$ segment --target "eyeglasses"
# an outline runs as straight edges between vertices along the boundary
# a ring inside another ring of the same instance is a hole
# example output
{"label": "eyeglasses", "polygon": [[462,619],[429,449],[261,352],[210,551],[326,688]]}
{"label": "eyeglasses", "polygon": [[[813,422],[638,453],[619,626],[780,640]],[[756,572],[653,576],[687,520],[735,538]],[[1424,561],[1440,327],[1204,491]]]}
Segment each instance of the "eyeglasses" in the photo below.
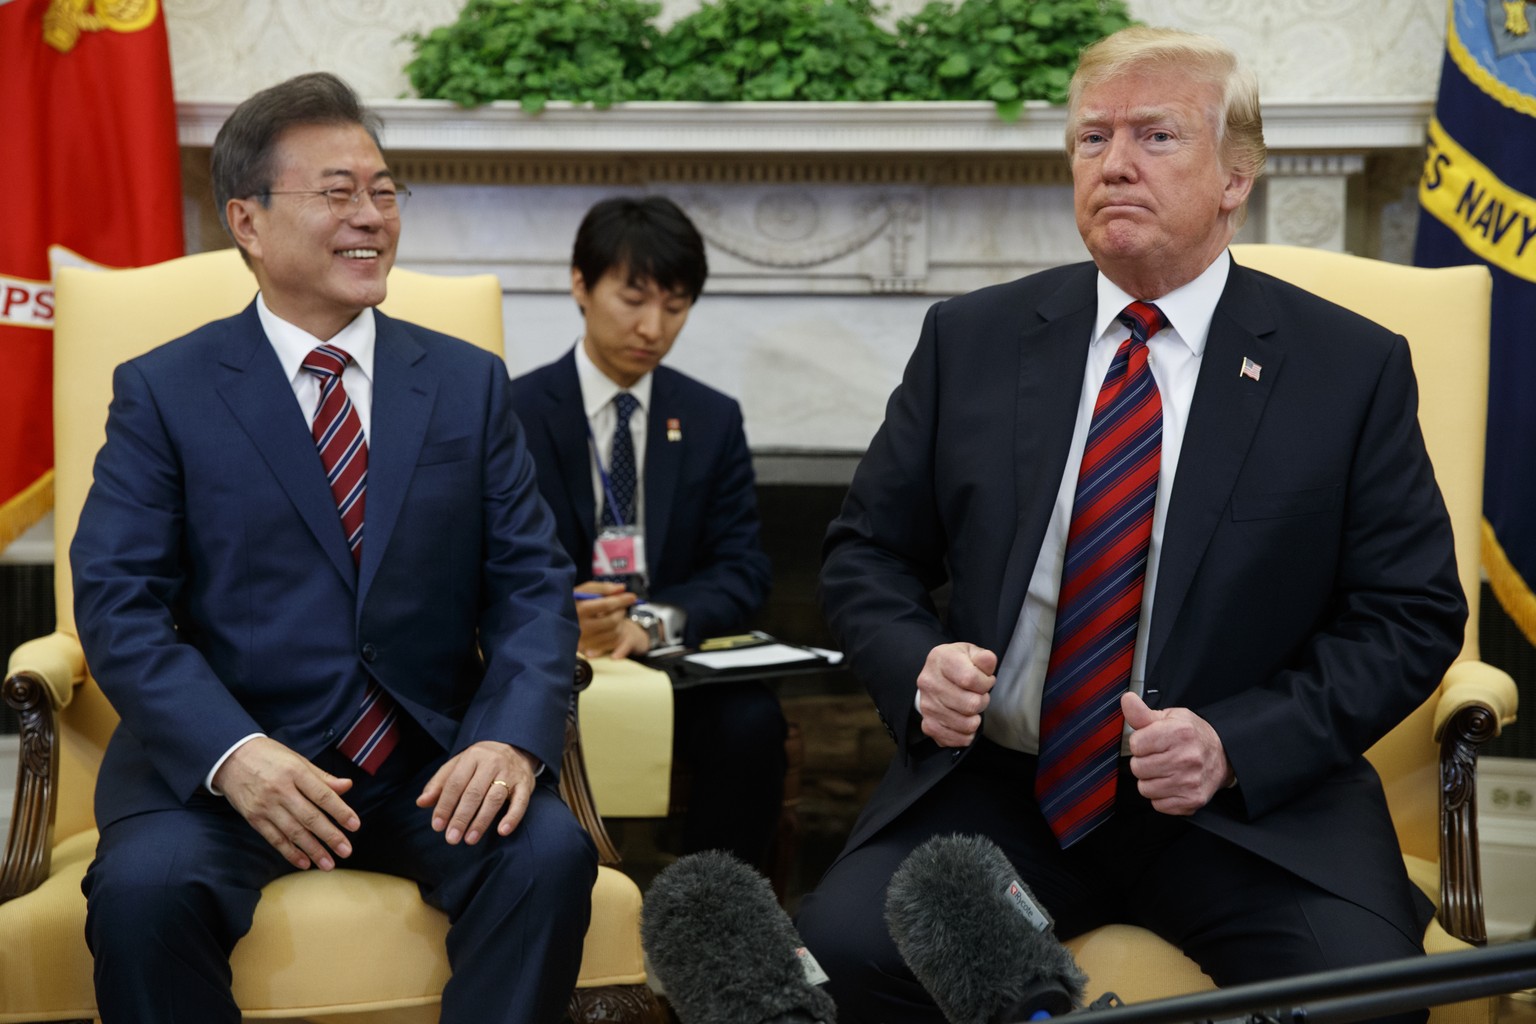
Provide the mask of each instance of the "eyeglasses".
{"label": "eyeglasses", "polygon": [[412,193],[404,184],[391,187],[361,189],[354,191],[338,187],[320,190],[265,190],[256,196],[293,195],[324,196],[332,214],[339,219],[346,220],[356,215],[361,209],[362,198],[366,195],[382,218],[389,220],[397,219]]}

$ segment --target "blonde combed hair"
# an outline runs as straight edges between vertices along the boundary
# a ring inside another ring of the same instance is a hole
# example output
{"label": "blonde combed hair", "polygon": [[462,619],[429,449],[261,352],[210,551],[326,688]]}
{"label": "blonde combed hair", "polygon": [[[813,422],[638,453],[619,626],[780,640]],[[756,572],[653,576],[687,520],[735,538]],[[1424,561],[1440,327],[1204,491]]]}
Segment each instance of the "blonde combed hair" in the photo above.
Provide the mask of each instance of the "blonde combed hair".
{"label": "blonde combed hair", "polygon": [[1075,152],[1075,117],[1084,89],[1137,70],[1169,70],[1183,72],[1218,86],[1223,97],[1216,125],[1218,151],[1227,170],[1256,179],[1264,172],[1267,156],[1256,75],[1243,66],[1231,48],[1215,38],[1172,29],[1132,26],[1085,47],[1069,88],[1066,144],[1069,157]]}

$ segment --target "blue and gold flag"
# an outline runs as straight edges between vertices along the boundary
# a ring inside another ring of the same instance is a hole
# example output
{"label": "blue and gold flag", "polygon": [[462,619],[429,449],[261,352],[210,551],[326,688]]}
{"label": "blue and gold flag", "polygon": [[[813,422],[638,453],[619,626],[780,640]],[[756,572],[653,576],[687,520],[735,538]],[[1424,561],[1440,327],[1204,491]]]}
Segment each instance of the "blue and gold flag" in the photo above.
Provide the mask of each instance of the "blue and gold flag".
{"label": "blue and gold flag", "polygon": [[1484,497],[1483,563],[1496,597],[1529,639],[1536,644],[1536,601],[1530,586],[1536,582],[1536,198],[1536,0],[1450,0],[1446,49],[1435,113],[1429,124],[1427,155],[1419,192],[1421,211],[1415,255],[1417,265],[1434,267],[1483,262],[1493,275],[1487,462]]}

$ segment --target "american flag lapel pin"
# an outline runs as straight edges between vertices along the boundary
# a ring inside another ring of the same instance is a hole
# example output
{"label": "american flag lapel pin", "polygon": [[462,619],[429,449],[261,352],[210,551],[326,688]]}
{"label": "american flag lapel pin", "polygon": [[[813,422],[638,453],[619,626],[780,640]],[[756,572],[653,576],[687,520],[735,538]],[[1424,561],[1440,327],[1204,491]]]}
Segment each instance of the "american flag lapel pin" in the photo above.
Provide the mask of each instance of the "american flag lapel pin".
{"label": "american flag lapel pin", "polygon": [[680,442],[682,439],[682,435],[679,418],[668,418],[666,425],[667,440],[670,442]]}
{"label": "american flag lapel pin", "polygon": [[1240,372],[1240,376],[1255,381],[1259,381],[1262,368],[1260,364],[1245,356],[1242,361]]}

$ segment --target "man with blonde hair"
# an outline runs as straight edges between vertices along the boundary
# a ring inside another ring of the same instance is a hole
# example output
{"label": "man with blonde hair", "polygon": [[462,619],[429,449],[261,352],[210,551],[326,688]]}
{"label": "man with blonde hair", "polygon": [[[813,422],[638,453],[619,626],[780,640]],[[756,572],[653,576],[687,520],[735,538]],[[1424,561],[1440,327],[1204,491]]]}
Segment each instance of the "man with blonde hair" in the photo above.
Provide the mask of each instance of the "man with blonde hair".
{"label": "man with blonde hair", "polygon": [[[1226,46],[1204,37],[1138,26],[1087,48],[1072,86],[1067,131],[1077,225],[1092,259],[937,304],[827,538],[821,588],[830,623],[897,745],[896,756],[837,861],[801,909],[800,931],[829,975],[843,1022],[942,1021],[932,999],[901,960],[882,918],[886,883],[911,850],[935,834],[980,833],[995,841],[1068,938],[1111,921],[1141,925],[1177,944],[1221,986],[1418,954],[1431,908],[1406,877],[1379,780],[1362,753],[1431,693],[1460,647],[1466,608],[1456,577],[1451,530],[1416,421],[1416,387],[1405,340],[1306,292],[1235,264],[1227,249],[1265,158],[1255,83]],[[946,614],[931,594],[950,584]]]}

